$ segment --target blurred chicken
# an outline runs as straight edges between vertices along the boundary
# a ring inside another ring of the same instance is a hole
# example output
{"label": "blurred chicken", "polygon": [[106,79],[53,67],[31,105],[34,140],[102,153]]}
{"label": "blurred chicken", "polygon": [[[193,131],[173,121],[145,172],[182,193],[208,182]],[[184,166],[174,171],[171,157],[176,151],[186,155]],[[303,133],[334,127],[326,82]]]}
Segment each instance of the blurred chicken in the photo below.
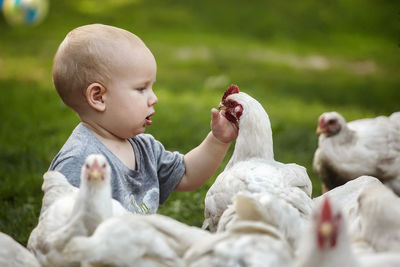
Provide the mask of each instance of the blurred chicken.
{"label": "blurred chicken", "polygon": [[327,112],[320,115],[317,131],[319,135],[318,147],[314,154],[313,167],[315,172],[321,179],[324,185],[324,191],[329,190],[359,176],[368,175],[376,177],[393,189],[398,194],[400,194],[400,151],[400,112],[394,113],[389,117],[381,116],[374,118],[357,120],[347,123],[343,117],[337,112]]}
{"label": "blurred chicken", "polygon": [[199,241],[190,248],[184,256],[185,266],[192,267],[201,267],[205,266],[216,267],[234,267],[238,266],[257,267],[288,267],[292,266],[294,256],[293,251],[280,230],[276,227],[274,222],[267,222],[260,218],[268,217],[251,194],[238,194],[234,199],[234,203],[229,207],[234,210],[235,218],[230,221],[230,227],[225,231],[215,233]]}
{"label": "blurred chicken", "polygon": [[360,223],[361,218],[358,210],[359,206],[358,198],[364,189],[377,184],[382,186],[382,182],[376,178],[371,176],[361,176],[348,182],[329,191],[318,197],[313,199],[315,205],[321,205],[322,201],[327,197],[339,207],[348,224],[348,235],[351,240],[353,249],[355,253],[365,252],[370,253],[375,251],[370,244],[362,237]]}
{"label": "blurred chicken", "polygon": [[276,228],[289,244],[293,251],[297,250],[299,233],[303,232],[308,227],[311,210],[301,211],[296,207],[312,207],[311,199],[303,197],[303,193],[296,198],[297,192],[292,190],[292,188],[282,188],[274,193],[270,192],[256,193],[239,193],[234,196],[235,201],[235,205],[229,205],[222,215],[218,225],[217,233],[228,230],[238,221],[247,220],[262,222]]}
{"label": "blurred chicken", "polygon": [[0,266],[5,267],[40,267],[40,264],[31,252],[21,245],[11,237],[6,234],[0,232]]}
{"label": "blurred chicken", "polygon": [[340,210],[337,206],[333,207],[328,197],[324,197],[324,200],[315,205],[311,223],[308,231],[302,234],[302,239],[297,254],[296,267],[357,267],[359,265],[351,249],[351,246],[347,234],[345,221]]}
{"label": "blurred chicken", "polygon": [[357,257],[358,261],[359,262],[361,267],[399,267],[400,265],[400,254],[398,253],[389,252],[387,253],[374,253],[370,254],[360,255]]}
{"label": "blurred chicken", "polygon": [[75,188],[67,182],[65,178],[62,174],[55,172],[49,172],[44,175],[44,182],[42,187],[45,194],[43,200],[43,210],[40,215],[38,224],[31,233],[28,242],[28,248],[35,254],[42,266],[75,266],[77,263],[66,262],[61,255],[62,250],[72,237],[81,235],[86,236],[92,234],[99,223],[108,218],[114,214],[123,214],[128,212],[117,201],[112,200],[111,193],[110,168],[104,156],[94,154],[88,156],[82,168],[81,175],[81,184],[79,189]]}
{"label": "blurred chicken", "polygon": [[[310,230],[305,232],[302,237],[298,252],[295,267],[383,267],[395,267],[400,266],[400,253],[388,252],[379,253],[371,252],[355,254],[353,245],[347,233],[347,222],[346,217],[342,215],[340,205],[334,204],[330,197],[324,196],[322,201],[317,202],[314,208],[313,217],[313,221],[310,226]],[[388,233],[391,231],[388,228]]]}
{"label": "blurred chicken", "polygon": [[400,198],[392,192],[392,191],[382,184],[374,184],[364,189],[358,197],[358,213],[360,218],[358,222],[360,230],[360,234],[359,238],[363,239],[367,243],[377,252],[388,252],[390,251],[400,253]]}
{"label": "blurred chicken", "polygon": [[88,237],[81,236],[73,238],[65,248],[64,255],[68,260],[85,262],[87,266],[104,266],[126,267],[130,266],[141,267],[184,267],[182,259],[184,254],[188,248],[203,238],[211,235],[206,231],[186,225],[166,216],[155,214],[145,216],[137,214],[128,214],[126,215],[113,217],[100,224],[92,236]]}
{"label": "blurred chicken", "polygon": [[[241,191],[246,191],[254,193],[269,192],[275,193],[280,191],[283,193],[290,191],[295,194],[297,199],[302,194],[301,198],[310,198],[312,189],[312,185],[305,168],[296,164],[285,164],[274,160],[272,133],[271,127],[268,115],[260,103],[246,93],[240,92],[237,86],[231,85],[225,93],[220,104],[223,113],[228,120],[237,125],[239,130],[233,154],[223,172],[219,174],[214,183],[209,190],[205,198],[205,220],[202,228],[209,227],[210,231],[216,231],[219,220],[222,214],[232,201],[232,197]],[[298,209],[306,213],[312,210],[310,205],[305,207],[296,205]],[[286,195],[284,199],[290,199],[292,195]],[[289,201],[295,204],[296,201]],[[291,190],[285,190],[290,187]]]}

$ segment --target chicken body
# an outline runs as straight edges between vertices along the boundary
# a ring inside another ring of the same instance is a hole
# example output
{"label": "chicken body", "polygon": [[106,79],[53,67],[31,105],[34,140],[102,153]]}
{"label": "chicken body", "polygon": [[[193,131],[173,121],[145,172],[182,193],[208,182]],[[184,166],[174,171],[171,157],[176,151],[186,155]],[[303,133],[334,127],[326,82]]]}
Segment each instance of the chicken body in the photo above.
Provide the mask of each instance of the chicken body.
{"label": "chicken body", "polygon": [[128,214],[121,216],[116,216],[109,219],[100,224],[92,236],[88,237],[80,236],[73,238],[64,249],[64,256],[71,261],[85,262],[89,266],[104,266],[127,267],[131,266],[144,267],[159,267],[166,266],[177,267],[181,266],[184,267],[182,258],[188,248],[210,234],[208,232],[195,227],[191,227],[163,215],[155,214],[145,216],[137,214]]}
{"label": "chicken body", "polygon": [[[249,220],[265,223],[277,229],[289,245],[292,251],[296,251],[298,246],[299,237],[299,233],[304,232],[309,223],[309,219],[311,211],[311,205],[308,198],[304,196],[304,192],[293,190],[293,188],[281,188],[275,192],[251,193],[239,193],[235,195],[236,205],[229,205],[223,214],[218,225],[217,232],[222,232],[230,229],[234,225],[236,221]],[[310,210],[303,210],[305,207],[310,209]]]}
{"label": "chicken body", "polygon": [[398,167],[400,164],[400,112],[394,113],[389,117],[381,116],[375,118],[358,120],[347,123],[343,117],[338,112],[327,112],[320,115],[317,133],[319,134],[318,147],[314,155],[313,164],[313,168],[316,173],[321,179],[327,190],[343,184],[350,180],[363,175],[368,175],[376,177],[393,189],[398,194],[400,194],[400,170]]}
{"label": "chicken body", "polygon": [[382,184],[373,184],[363,189],[358,198],[358,205],[357,214],[359,215],[359,219],[357,222],[358,229],[360,230],[358,238],[363,240],[376,252],[397,252],[400,256],[400,198],[396,195],[388,188]]}
{"label": "chicken body", "polygon": [[230,222],[229,228],[222,232],[216,232],[209,236],[204,238],[192,246],[186,253],[184,258],[185,266],[192,267],[200,267],[204,266],[217,267],[234,267],[238,266],[259,267],[288,267],[292,266],[294,254],[292,249],[279,229],[271,223],[261,219],[266,215],[252,194],[239,194],[234,197],[234,202],[227,211],[231,208],[235,211],[235,219]]}
{"label": "chicken body", "polygon": [[16,241],[11,237],[6,234],[0,232],[0,266],[5,267],[40,267],[39,263],[32,253]]}

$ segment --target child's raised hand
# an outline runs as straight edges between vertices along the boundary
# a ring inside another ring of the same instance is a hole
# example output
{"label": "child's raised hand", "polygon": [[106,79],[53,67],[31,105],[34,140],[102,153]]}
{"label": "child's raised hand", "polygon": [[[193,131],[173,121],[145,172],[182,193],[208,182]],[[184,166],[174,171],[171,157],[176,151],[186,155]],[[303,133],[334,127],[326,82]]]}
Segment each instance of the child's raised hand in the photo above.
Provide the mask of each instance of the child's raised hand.
{"label": "child's raised hand", "polygon": [[224,143],[228,143],[232,142],[236,138],[238,134],[238,130],[237,126],[226,119],[224,115],[224,111],[219,112],[217,109],[213,108],[211,110],[211,122],[210,124],[211,130],[214,136],[220,141]]}

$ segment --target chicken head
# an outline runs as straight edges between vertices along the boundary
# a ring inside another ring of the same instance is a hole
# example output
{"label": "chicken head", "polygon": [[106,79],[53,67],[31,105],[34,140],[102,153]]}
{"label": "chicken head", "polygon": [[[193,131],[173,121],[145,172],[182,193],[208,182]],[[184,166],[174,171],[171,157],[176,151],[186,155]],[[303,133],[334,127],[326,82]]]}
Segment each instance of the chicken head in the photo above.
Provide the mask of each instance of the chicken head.
{"label": "chicken head", "polygon": [[219,109],[224,111],[225,116],[229,121],[233,123],[238,127],[238,123],[243,112],[243,106],[237,102],[228,98],[230,95],[234,94],[239,93],[239,89],[237,85],[232,84],[225,92],[219,105]]}

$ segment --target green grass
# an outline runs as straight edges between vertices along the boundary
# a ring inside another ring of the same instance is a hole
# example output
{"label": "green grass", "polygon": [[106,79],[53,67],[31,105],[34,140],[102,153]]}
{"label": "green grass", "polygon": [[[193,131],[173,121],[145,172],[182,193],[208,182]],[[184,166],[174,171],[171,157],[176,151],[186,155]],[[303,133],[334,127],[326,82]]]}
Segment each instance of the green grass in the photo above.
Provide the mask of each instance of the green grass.
{"label": "green grass", "polygon": [[[365,0],[328,2],[315,0],[299,1],[236,1],[109,0],[100,2],[91,0],[73,1],[50,1],[50,12],[44,22],[36,27],[10,27],[0,18],[0,177],[0,196],[2,207],[0,214],[0,229],[25,245],[31,231],[37,222],[42,196],[41,188],[42,176],[78,121],[77,116],[63,105],[51,84],[51,62],[58,45],[70,29],[89,23],[104,23],[124,28],[138,34],[147,44],[157,59],[158,73],[155,90],[159,99],[153,125],[147,129],[169,149],[184,153],[200,143],[209,131],[210,109],[217,106],[226,87],[232,82],[260,101],[269,114],[273,130],[275,158],[283,162],[294,162],[306,167],[313,183],[313,196],[321,194],[319,178],[312,173],[312,157],[317,145],[317,138],[314,134],[318,116],[324,111],[333,110],[339,111],[349,120],[387,114],[400,110],[399,41],[399,17],[396,1],[379,1]],[[158,211],[189,224],[200,226],[203,220],[204,196],[218,173],[222,171],[232,152],[233,145],[219,170],[201,189],[187,193],[173,193],[165,204]]]}

